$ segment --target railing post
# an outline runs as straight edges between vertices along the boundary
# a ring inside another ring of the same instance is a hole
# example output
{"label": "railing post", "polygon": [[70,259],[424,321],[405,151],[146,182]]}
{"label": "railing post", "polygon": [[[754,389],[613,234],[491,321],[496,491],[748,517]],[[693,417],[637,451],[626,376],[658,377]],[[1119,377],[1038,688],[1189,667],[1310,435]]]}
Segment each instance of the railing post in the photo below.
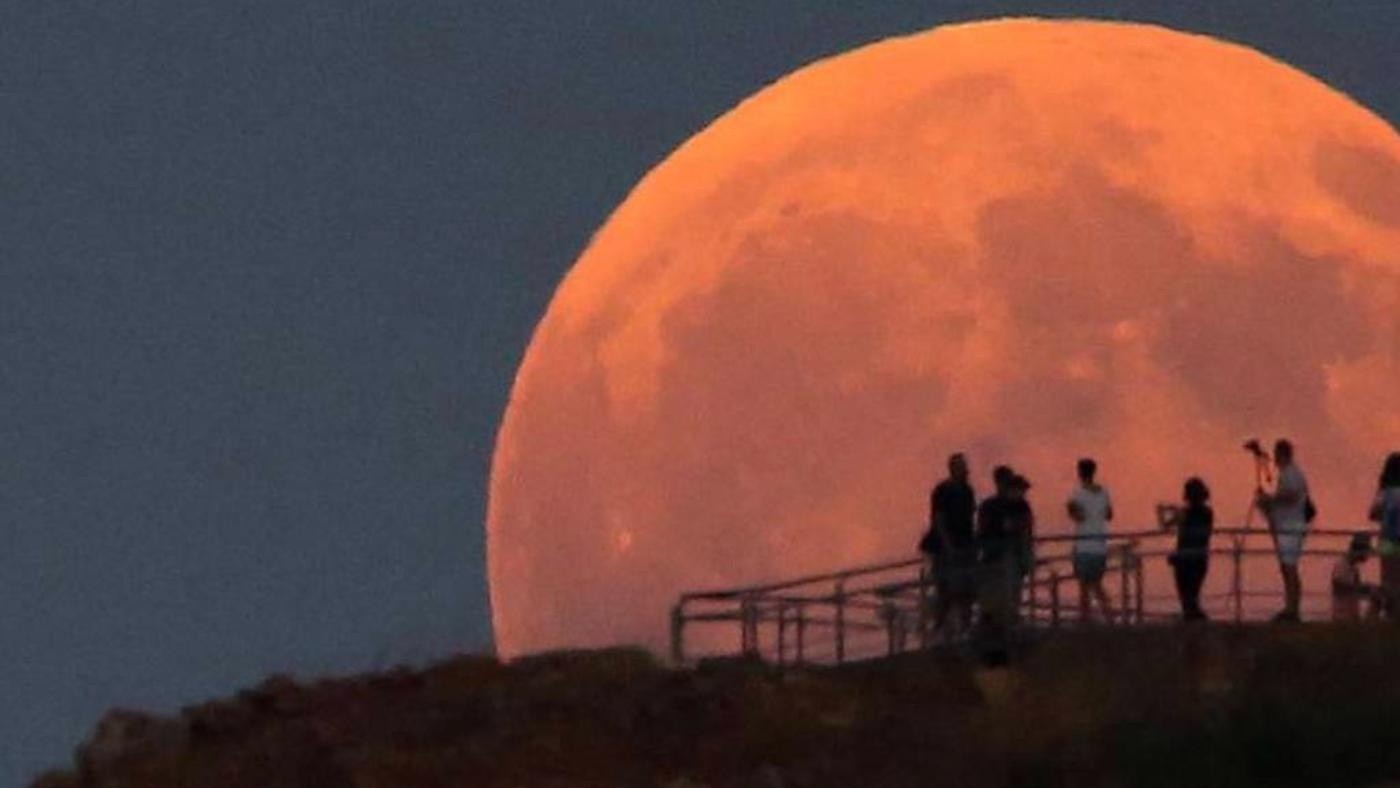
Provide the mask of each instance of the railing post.
{"label": "railing post", "polygon": [[885,620],[887,635],[887,651],[889,656],[894,656],[897,652],[897,641],[896,622],[897,612],[893,603],[887,600],[882,603],[881,614]]}
{"label": "railing post", "polygon": [[799,602],[796,607],[797,616],[796,627],[796,650],[795,659],[797,664],[802,664],[805,659],[805,631],[806,627],[805,606],[803,603]]}
{"label": "railing post", "polygon": [[1060,623],[1060,593],[1059,574],[1058,570],[1051,569],[1049,581],[1050,585],[1050,622],[1051,628],[1058,628]]}
{"label": "railing post", "polygon": [[779,601],[777,611],[777,662],[780,667],[785,664],[786,652],[786,633],[787,603]]}
{"label": "railing post", "polygon": [[[1120,552],[1120,606],[1123,611],[1123,616],[1126,620],[1128,603],[1130,596],[1130,579],[1132,556],[1132,545],[1128,544],[1123,546]],[[1105,615],[1109,615],[1107,610]]]}
{"label": "railing post", "polygon": [[671,655],[673,664],[680,667],[684,662],[684,648],[683,633],[685,622],[684,607],[685,601],[683,597],[671,610]]}
{"label": "railing post", "polygon": [[919,567],[919,600],[917,622],[920,649],[927,649],[929,645],[930,612],[932,603],[929,593],[930,583],[927,561]]}
{"label": "railing post", "polygon": [[1038,622],[1039,610],[1039,596],[1038,587],[1040,582],[1036,576],[1040,573],[1033,567],[1029,579],[1028,599],[1029,611],[1028,619],[1031,626],[1034,626]]}
{"label": "railing post", "polygon": [[1233,571],[1232,586],[1232,592],[1235,617],[1235,621],[1238,625],[1243,619],[1243,596],[1242,573],[1243,545],[1243,537],[1238,535],[1233,537],[1232,558]]}
{"label": "railing post", "polygon": [[1144,561],[1134,552],[1134,573],[1135,577],[1134,588],[1134,623],[1141,625],[1143,621],[1144,597]]}
{"label": "railing post", "polygon": [[758,650],[757,641],[757,624],[756,607],[751,596],[746,595],[742,598],[740,610],[741,630],[741,651],[744,656],[754,655]]}
{"label": "railing post", "polygon": [[845,653],[845,578],[843,577],[836,581],[834,598],[835,640],[836,660],[838,664],[844,663]]}

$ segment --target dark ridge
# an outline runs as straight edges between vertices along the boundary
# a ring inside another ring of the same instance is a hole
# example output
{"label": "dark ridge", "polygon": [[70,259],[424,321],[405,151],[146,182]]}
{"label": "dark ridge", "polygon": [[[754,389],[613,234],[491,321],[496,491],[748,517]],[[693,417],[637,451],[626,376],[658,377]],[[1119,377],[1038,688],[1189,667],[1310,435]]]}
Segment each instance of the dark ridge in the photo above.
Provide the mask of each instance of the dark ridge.
{"label": "dark ridge", "polygon": [[1383,625],[1210,626],[1069,632],[1030,646],[1007,670],[986,670],[957,655],[925,653],[835,667],[778,668],[751,660],[713,660],[685,670],[668,669],[640,649],[544,653],[506,664],[484,657],[455,657],[430,667],[303,683],[280,675],[226,699],[191,706],[172,718],[114,709],[78,749],[73,770],[44,774],[34,788],[282,788],[555,787],[774,788],[882,786],[1364,786],[1400,777],[1400,682],[1395,681],[1400,628]]}

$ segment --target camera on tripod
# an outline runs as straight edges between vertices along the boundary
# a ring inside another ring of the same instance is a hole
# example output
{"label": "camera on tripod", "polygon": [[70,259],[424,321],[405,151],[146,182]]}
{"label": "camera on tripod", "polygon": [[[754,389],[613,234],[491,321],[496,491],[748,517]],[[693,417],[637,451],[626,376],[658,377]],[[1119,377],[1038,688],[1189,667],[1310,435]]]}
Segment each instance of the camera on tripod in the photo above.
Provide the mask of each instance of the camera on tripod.
{"label": "camera on tripod", "polygon": [[1250,452],[1257,459],[1267,459],[1269,456],[1257,438],[1252,438],[1243,443],[1243,448]]}

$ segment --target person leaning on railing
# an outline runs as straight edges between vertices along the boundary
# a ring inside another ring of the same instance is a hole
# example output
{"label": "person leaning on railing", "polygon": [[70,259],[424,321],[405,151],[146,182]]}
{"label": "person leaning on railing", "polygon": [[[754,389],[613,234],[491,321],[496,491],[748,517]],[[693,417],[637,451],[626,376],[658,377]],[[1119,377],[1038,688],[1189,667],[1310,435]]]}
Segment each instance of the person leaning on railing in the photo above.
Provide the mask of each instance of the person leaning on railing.
{"label": "person leaning on railing", "polygon": [[1368,601],[1368,617],[1376,616],[1379,593],[1377,588],[1363,582],[1360,570],[1361,565],[1369,558],[1371,551],[1369,535],[1358,533],[1353,536],[1346,552],[1338,558],[1333,568],[1331,578],[1332,604],[1332,621],[1356,621],[1361,618],[1363,601]]}
{"label": "person leaning on railing", "polygon": [[1400,618],[1400,452],[1393,452],[1386,459],[1379,480],[1378,491],[1370,511],[1370,519],[1378,523],[1380,532],[1377,552],[1380,556],[1382,593],[1386,612],[1392,619]]}

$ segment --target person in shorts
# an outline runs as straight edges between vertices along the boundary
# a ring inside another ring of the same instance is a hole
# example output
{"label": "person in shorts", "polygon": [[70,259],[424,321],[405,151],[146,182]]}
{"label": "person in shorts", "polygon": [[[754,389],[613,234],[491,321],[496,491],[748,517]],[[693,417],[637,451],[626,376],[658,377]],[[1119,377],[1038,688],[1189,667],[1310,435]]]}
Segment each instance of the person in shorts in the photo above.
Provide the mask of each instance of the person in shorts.
{"label": "person in shorts", "polygon": [[1278,473],[1278,481],[1274,493],[1259,491],[1256,500],[1258,506],[1265,515],[1276,541],[1277,554],[1285,592],[1285,607],[1273,619],[1278,622],[1296,622],[1300,620],[1301,583],[1298,566],[1309,524],[1307,513],[1309,494],[1306,478],[1295,460],[1293,444],[1285,439],[1279,439],[1274,446],[1274,460]]}
{"label": "person in shorts", "polygon": [[1100,612],[1105,622],[1112,623],[1113,617],[1110,602],[1103,583],[1108,557],[1107,525],[1113,518],[1113,508],[1108,490],[1096,482],[1097,462],[1090,458],[1080,459],[1077,465],[1079,483],[1065,505],[1075,528],[1075,540],[1071,554],[1074,573],[1080,588],[1080,622],[1089,623],[1092,601],[1097,600]]}

